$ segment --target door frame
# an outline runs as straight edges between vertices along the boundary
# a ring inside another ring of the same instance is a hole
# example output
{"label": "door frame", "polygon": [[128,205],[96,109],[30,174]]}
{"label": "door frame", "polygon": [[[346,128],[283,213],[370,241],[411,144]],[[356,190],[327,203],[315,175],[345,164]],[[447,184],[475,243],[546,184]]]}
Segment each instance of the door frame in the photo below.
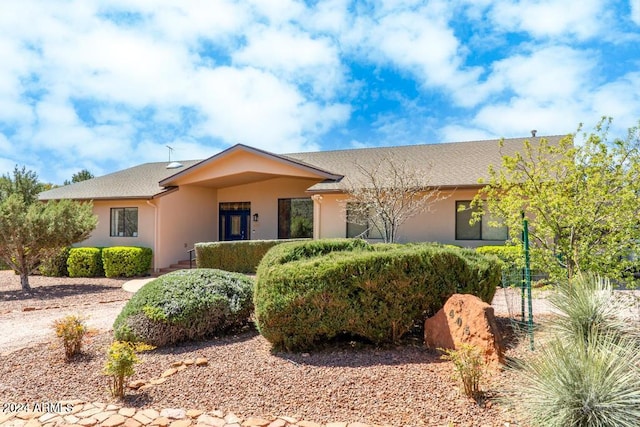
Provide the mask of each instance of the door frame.
{"label": "door frame", "polygon": [[[251,213],[250,202],[220,202],[219,205],[218,227],[219,233],[219,241],[227,241],[250,240],[250,223]],[[237,236],[230,233],[233,219],[233,217],[240,217],[240,232]]]}

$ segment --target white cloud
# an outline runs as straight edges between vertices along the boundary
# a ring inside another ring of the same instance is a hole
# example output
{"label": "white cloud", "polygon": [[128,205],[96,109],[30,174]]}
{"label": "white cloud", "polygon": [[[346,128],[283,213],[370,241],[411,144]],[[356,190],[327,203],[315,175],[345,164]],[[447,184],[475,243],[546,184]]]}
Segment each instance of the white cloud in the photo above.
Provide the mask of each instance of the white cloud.
{"label": "white cloud", "polygon": [[[453,10],[438,2],[433,2],[417,10],[400,11],[386,14],[374,20],[367,18],[359,19],[353,32],[346,37],[353,47],[377,62],[410,71],[422,85],[429,89],[444,89],[459,105],[472,106],[480,100],[475,92],[470,90],[477,81],[482,71],[479,67],[464,67],[464,49],[447,22]],[[397,6],[396,2],[386,7]],[[402,6],[406,6],[406,2],[400,2]]]}
{"label": "white cloud", "polygon": [[597,88],[589,98],[590,102],[590,117],[596,118],[604,116],[608,116],[614,118],[613,126],[619,136],[625,136],[625,130],[630,127],[638,125],[640,118],[640,82],[640,72],[631,72],[618,79]]}
{"label": "white cloud", "polygon": [[583,108],[576,102],[560,100],[552,105],[542,104],[529,99],[517,98],[507,103],[487,105],[480,110],[472,122],[473,126],[485,129],[490,133],[499,137],[518,137],[529,136],[531,130],[536,129],[539,136],[558,134],[565,134],[573,131],[579,122],[585,117]]}
{"label": "white cloud", "polygon": [[314,8],[306,11],[299,19],[303,23],[305,28],[324,34],[329,34],[337,36],[347,31],[352,22],[352,16],[348,9],[350,5],[348,0],[322,0],[317,2]]}
{"label": "white cloud", "polygon": [[249,32],[247,45],[232,56],[234,64],[251,66],[265,69],[290,81],[311,84],[314,93],[325,98],[331,98],[343,83],[342,69],[337,50],[331,39],[324,37],[312,38],[310,34],[289,27],[281,29],[260,26]]}
{"label": "white cloud", "polygon": [[[212,70],[201,70],[197,80],[197,86],[207,95],[193,101],[198,103],[208,119],[200,129],[203,134],[238,143],[243,143],[279,152],[294,151],[311,148],[306,135],[314,139],[316,131],[320,125],[329,127],[346,119],[348,110],[338,105],[321,106],[306,100],[296,88],[279,80],[271,74],[252,68],[237,69],[229,67],[220,67]],[[306,113],[310,108],[314,114]]]}
{"label": "white cloud", "polygon": [[261,17],[266,17],[270,23],[276,26],[298,18],[306,12],[302,2],[294,0],[248,0],[256,12]]}
{"label": "white cloud", "polygon": [[640,26],[640,0],[630,0],[631,16],[632,21],[636,24]]}
{"label": "white cloud", "polygon": [[602,0],[583,0],[579,4],[572,0],[513,0],[505,1],[495,1],[491,15],[493,21],[495,25],[507,31],[516,32],[524,31],[537,38],[555,38],[565,36],[571,36],[583,40],[598,36],[605,32],[608,15],[607,9],[608,3]]}
{"label": "white cloud", "polygon": [[585,90],[589,88],[593,74],[593,70],[597,65],[597,59],[592,52],[575,50],[564,46],[548,46],[535,51],[528,55],[520,54],[495,62],[485,85],[484,89],[490,92],[511,92],[516,96],[540,102],[554,102],[560,99],[567,99],[578,96]]}

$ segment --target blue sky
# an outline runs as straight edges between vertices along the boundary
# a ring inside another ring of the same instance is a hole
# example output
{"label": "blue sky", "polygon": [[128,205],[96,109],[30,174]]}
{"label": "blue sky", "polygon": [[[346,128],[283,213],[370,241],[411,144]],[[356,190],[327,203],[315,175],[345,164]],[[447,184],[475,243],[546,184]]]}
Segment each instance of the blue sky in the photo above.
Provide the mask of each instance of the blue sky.
{"label": "blue sky", "polygon": [[622,135],[640,119],[640,0],[614,1],[592,0],[453,0],[449,1],[251,0],[78,0],[0,1],[0,174],[9,173],[16,164],[37,172],[41,180],[59,184],[83,168],[98,176],[140,163],[168,160],[170,145],[173,149],[172,160],[205,158],[239,142],[278,153],[358,147],[441,142],[523,136],[537,128],[539,136],[574,132],[580,122],[591,128],[603,114],[614,118],[613,132]]}

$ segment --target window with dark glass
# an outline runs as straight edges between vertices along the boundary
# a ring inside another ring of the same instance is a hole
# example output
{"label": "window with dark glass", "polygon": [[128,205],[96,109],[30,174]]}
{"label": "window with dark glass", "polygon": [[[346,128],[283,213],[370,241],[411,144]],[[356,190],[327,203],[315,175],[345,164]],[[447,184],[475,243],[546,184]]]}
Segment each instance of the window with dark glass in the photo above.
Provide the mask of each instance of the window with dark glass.
{"label": "window with dark glass", "polygon": [[471,226],[470,221],[475,208],[470,207],[471,201],[456,201],[456,240],[476,240],[499,241],[505,241],[508,237],[508,230],[506,226],[494,227],[489,224],[495,222],[500,223],[499,219],[489,214],[483,214],[481,220],[476,222]]}
{"label": "window with dark glass", "polygon": [[313,202],[311,198],[291,198],[287,199],[278,199],[278,238],[282,239],[293,238],[313,238]]}
{"label": "window with dark glass", "polygon": [[110,236],[115,237],[138,237],[138,208],[111,208],[110,216],[111,216]]}
{"label": "window with dark glass", "polygon": [[363,212],[364,209],[361,208],[361,203],[357,202],[348,202],[346,206],[347,237],[352,238],[382,239],[381,231],[383,228],[379,222],[369,213]]}
{"label": "window with dark glass", "polygon": [[348,238],[364,238],[368,237],[368,231],[369,227],[368,222],[368,218],[363,218],[362,214],[358,208],[359,204],[352,202],[348,202],[346,206],[346,218],[347,234],[346,232]]}

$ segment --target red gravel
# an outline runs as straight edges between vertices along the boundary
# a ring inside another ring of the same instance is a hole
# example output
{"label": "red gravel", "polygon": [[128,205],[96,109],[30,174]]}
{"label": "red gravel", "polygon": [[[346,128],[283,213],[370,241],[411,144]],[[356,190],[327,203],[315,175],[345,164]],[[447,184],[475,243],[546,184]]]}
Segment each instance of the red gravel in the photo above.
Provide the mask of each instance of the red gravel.
{"label": "red gravel", "polygon": [[[218,409],[245,417],[287,415],[323,423],[339,421],[399,426],[490,426],[518,425],[516,412],[500,399],[507,388],[514,388],[516,377],[512,371],[490,371],[485,382],[486,399],[479,404],[463,396],[453,376],[453,366],[422,346],[418,339],[409,340],[398,346],[379,348],[352,342],[335,343],[326,349],[306,354],[272,353],[269,344],[252,327],[235,336],[156,350],[142,354],[133,379],[149,380],[158,377],[176,361],[206,357],[210,363],[205,367],[192,367],[169,377],[166,382],[141,391],[128,390],[125,405],[137,407],[200,409],[211,411]],[[112,401],[107,389],[107,379],[101,372],[112,333],[106,330],[90,337],[81,356],[70,362],[64,362],[62,348],[51,343],[20,350],[0,357],[0,395],[5,402],[57,401],[67,399],[107,402]],[[53,283],[57,296],[40,284],[37,296],[29,300],[27,304],[70,305],[85,303],[92,298],[123,298],[122,292],[111,279],[92,279],[87,287],[69,283],[70,279],[43,278],[43,283]],[[27,302],[0,280],[0,322],[4,313],[21,309]],[[527,342],[520,343],[511,336],[508,357],[519,357],[526,352]]]}

